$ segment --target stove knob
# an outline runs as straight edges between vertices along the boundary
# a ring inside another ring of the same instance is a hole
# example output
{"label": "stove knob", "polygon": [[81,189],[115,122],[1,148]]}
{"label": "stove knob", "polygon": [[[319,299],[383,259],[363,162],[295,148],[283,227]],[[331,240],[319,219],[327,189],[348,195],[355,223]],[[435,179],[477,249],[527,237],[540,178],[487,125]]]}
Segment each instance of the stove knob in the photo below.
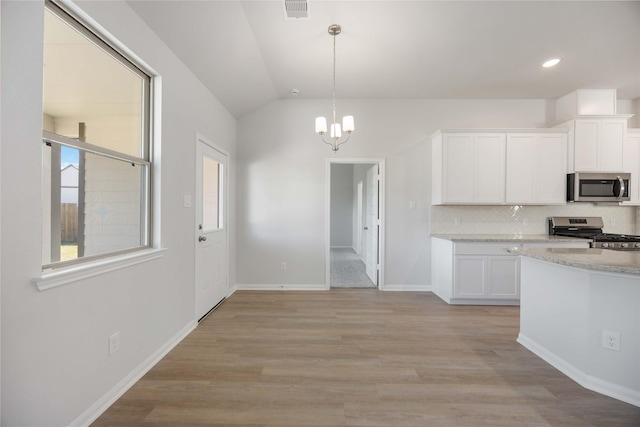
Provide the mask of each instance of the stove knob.
{"label": "stove knob", "polygon": [[603,248],[607,248],[609,247],[609,243],[602,243],[601,246]]}
{"label": "stove knob", "polygon": [[629,244],[627,243],[621,243],[620,246],[622,248],[628,248],[629,246]]}

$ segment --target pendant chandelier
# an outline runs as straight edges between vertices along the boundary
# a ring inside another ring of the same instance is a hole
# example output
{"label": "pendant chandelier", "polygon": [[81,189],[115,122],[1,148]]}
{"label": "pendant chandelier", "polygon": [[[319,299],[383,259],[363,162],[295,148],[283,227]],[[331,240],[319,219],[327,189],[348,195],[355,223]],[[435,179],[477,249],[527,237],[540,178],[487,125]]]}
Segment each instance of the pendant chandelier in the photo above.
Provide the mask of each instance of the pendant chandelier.
{"label": "pendant chandelier", "polygon": [[[334,24],[328,27],[328,32],[333,38],[333,98],[332,110],[333,112],[332,123],[330,127],[330,138],[328,142],[323,135],[328,131],[326,117],[317,117],[315,123],[315,130],[320,136],[324,143],[330,145],[333,151],[338,151],[339,146],[347,142],[355,129],[353,116],[344,116],[342,122],[342,126],[336,122],[336,36],[341,33],[341,29],[340,25]],[[346,132],[346,137],[342,140],[342,132]]]}

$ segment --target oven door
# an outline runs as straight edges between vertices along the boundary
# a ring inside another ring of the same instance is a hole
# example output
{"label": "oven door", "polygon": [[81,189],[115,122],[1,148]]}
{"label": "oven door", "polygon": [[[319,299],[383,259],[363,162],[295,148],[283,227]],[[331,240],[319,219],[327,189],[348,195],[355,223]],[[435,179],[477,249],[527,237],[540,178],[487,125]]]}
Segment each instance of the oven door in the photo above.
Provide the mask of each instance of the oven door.
{"label": "oven door", "polygon": [[578,202],[618,202],[630,200],[629,194],[630,178],[630,173],[574,173],[568,175],[567,182],[567,200]]}

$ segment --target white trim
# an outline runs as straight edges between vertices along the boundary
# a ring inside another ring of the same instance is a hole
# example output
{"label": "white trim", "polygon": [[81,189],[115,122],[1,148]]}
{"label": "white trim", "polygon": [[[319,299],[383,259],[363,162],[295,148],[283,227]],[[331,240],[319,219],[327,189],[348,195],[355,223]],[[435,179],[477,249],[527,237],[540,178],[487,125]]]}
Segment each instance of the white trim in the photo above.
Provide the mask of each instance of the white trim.
{"label": "white trim", "polygon": [[164,256],[165,248],[158,249],[150,249],[129,253],[122,255],[85,263],[67,268],[44,273],[39,277],[34,278],[33,281],[40,291],[64,285],[132,266],[160,258]]}
{"label": "white trim", "polygon": [[55,0],[56,4],[76,15],[77,18],[80,18],[82,23],[97,34],[101,38],[126,57],[131,61],[135,63],[136,66],[153,77],[160,75],[151,66],[113,35],[72,0]]}
{"label": "white trim", "polygon": [[276,290],[283,291],[302,290],[307,291],[312,291],[327,290],[324,284],[236,284],[236,290],[247,290],[268,291],[272,291]]}
{"label": "white trim", "polygon": [[397,291],[418,292],[432,292],[432,285],[420,284],[387,284],[379,290],[386,291]]}
{"label": "white trim", "polygon": [[640,392],[632,389],[611,383],[590,375],[584,372],[565,360],[559,357],[523,334],[519,332],[517,342],[583,387],[601,394],[617,399],[635,406],[640,407]]}
{"label": "white trim", "polygon": [[197,322],[193,320],[171,338],[162,346],[120,381],[111,389],[73,421],[68,425],[73,427],[80,426],[88,426],[93,422],[149,371],[153,367],[177,345],[197,327]]}
{"label": "white trim", "polygon": [[330,227],[331,223],[330,218],[331,182],[331,164],[377,164],[379,167],[379,172],[378,179],[380,183],[378,204],[380,213],[379,222],[378,256],[379,260],[378,277],[378,284],[377,288],[380,290],[385,289],[384,279],[385,275],[385,238],[386,230],[385,226],[386,222],[385,217],[385,185],[386,181],[385,162],[385,158],[326,158],[325,206],[325,282],[323,289],[330,290]]}

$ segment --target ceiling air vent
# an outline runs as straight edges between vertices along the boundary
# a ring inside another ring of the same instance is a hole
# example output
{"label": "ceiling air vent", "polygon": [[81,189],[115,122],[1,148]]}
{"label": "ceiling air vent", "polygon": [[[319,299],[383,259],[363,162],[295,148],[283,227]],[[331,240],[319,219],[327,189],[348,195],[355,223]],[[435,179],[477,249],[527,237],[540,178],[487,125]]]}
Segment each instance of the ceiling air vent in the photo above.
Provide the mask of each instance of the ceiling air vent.
{"label": "ceiling air vent", "polygon": [[309,17],[308,10],[308,4],[306,0],[284,0],[285,12],[287,19],[294,19],[307,18]]}

